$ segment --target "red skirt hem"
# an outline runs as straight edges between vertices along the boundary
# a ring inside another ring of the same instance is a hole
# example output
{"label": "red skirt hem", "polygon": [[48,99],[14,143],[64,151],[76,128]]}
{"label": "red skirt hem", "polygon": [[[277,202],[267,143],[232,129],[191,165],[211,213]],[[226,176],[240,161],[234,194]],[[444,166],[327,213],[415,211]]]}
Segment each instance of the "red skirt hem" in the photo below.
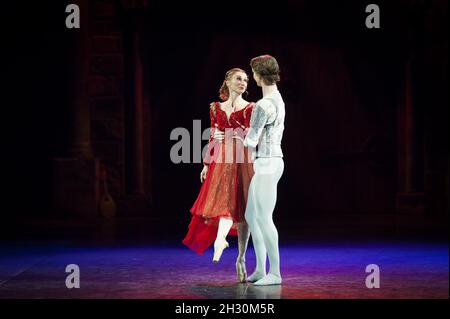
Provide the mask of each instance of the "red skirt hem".
{"label": "red skirt hem", "polygon": [[[218,224],[219,216],[215,222],[209,222],[205,223],[206,220],[200,216],[193,214],[191,221],[189,225],[189,229],[187,234],[183,240],[182,243],[198,254],[203,254],[208,247],[214,242],[217,236]],[[237,230],[233,227],[227,235],[237,236]]]}

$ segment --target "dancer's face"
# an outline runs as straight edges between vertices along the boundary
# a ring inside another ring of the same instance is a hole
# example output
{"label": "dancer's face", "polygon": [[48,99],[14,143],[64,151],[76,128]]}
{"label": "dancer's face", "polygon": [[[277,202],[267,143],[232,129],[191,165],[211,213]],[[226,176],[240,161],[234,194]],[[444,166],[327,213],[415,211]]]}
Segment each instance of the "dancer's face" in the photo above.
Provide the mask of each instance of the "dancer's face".
{"label": "dancer's face", "polygon": [[227,81],[228,89],[229,87],[230,92],[234,92],[240,95],[246,91],[248,83],[248,76],[243,72],[235,72],[232,76],[230,80]]}
{"label": "dancer's face", "polygon": [[261,79],[259,75],[252,69],[253,75],[253,77],[257,85],[261,87]]}

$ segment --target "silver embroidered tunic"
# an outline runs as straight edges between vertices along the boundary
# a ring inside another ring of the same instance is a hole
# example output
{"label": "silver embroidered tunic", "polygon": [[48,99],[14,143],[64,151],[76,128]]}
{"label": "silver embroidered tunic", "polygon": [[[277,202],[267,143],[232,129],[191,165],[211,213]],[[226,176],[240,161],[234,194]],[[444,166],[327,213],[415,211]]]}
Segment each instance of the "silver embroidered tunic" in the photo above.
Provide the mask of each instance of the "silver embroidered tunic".
{"label": "silver embroidered tunic", "polygon": [[281,142],[284,129],[285,109],[285,105],[280,93],[276,90],[259,100],[254,107],[250,121],[250,129],[244,141],[244,145],[253,148],[257,147],[256,157],[283,157],[281,146]]}

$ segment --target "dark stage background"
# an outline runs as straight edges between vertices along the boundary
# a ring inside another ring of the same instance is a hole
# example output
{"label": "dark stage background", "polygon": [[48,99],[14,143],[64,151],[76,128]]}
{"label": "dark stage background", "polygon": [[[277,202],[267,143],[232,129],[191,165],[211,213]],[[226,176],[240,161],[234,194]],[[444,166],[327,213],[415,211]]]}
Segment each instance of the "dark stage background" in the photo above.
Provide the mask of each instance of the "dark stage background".
{"label": "dark stage background", "polygon": [[[381,10],[381,29],[366,29],[365,1],[287,1],[272,6],[237,4],[233,13],[227,5],[220,8],[192,3],[163,5],[147,1],[99,1],[73,1],[81,6],[81,30],[67,29],[64,24],[67,1],[2,3],[2,57],[3,161],[3,225],[11,225],[2,236],[45,236],[53,233],[70,237],[70,227],[103,224],[99,206],[104,195],[101,171],[106,168],[108,189],[117,206],[114,227],[130,226],[125,236],[145,236],[157,233],[178,240],[183,236],[190,218],[189,211],[198,193],[201,164],[172,164],[169,151],[176,141],[170,141],[170,132],[177,127],[187,128],[192,134],[193,119],[201,119],[203,129],[209,125],[209,103],[216,100],[225,71],[238,66],[250,72],[249,59],[268,52],[278,59],[282,72],[279,88],[286,102],[286,127],[284,139],[285,171],[280,183],[275,218],[282,238],[298,238],[308,231],[316,234],[370,232],[377,235],[405,233],[413,235],[448,235],[448,1],[376,1]],[[251,82],[248,99],[254,101],[261,97],[260,89]]]}

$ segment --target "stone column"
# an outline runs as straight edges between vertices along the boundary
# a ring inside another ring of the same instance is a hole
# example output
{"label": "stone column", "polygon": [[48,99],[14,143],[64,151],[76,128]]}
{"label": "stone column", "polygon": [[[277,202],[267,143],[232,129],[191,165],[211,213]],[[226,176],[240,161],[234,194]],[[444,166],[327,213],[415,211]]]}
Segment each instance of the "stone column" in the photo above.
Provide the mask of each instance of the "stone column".
{"label": "stone column", "polygon": [[147,4],[141,1],[123,1],[124,15],[127,23],[125,25],[126,33],[124,37],[125,44],[124,49],[127,54],[125,55],[126,73],[126,106],[125,110],[126,118],[126,138],[125,145],[126,149],[125,164],[126,195],[124,199],[121,203],[121,207],[127,216],[144,216],[149,214],[151,209],[150,172],[150,167],[149,162],[151,149],[149,144],[151,131],[149,118],[150,114],[149,95],[147,81],[148,74],[144,57],[145,45],[145,31],[144,27],[145,11]]}
{"label": "stone column", "polygon": [[424,171],[421,159],[423,156],[423,146],[421,142],[420,134],[422,134],[418,121],[423,120],[418,117],[417,111],[418,107],[415,102],[414,95],[414,82],[413,65],[414,59],[410,56],[405,65],[405,74],[404,97],[400,107],[398,120],[399,132],[399,190],[396,197],[396,201],[397,211],[404,213],[423,214],[424,208],[423,177]]}
{"label": "stone column", "polygon": [[69,136],[66,155],[64,158],[55,158],[54,163],[53,188],[54,208],[56,214],[60,216],[93,216],[97,213],[98,205],[98,161],[93,158],[90,140],[90,111],[88,95],[89,55],[88,0],[78,0],[73,2],[80,7],[80,29],[66,29],[67,35],[70,40],[70,49],[69,54],[70,72],[67,83],[70,94],[68,105],[61,106],[69,109],[68,113],[70,126],[68,134]]}
{"label": "stone column", "polygon": [[69,147],[69,155],[76,158],[92,158],[92,153],[90,139],[90,113],[88,95],[89,55],[88,5],[88,0],[79,0],[74,2],[80,7],[80,29],[75,29],[67,30],[68,36],[72,38],[72,42],[73,46],[72,50],[73,54],[71,58],[70,90],[73,94],[69,105],[71,121]]}
{"label": "stone column", "polygon": [[132,118],[131,123],[132,139],[130,140],[131,144],[131,157],[133,165],[130,166],[129,176],[130,180],[129,186],[129,190],[131,194],[141,195],[145,194],[144,181],[144,127],[144,114],[143,77],[143,68],[141,38],[141,29],[142,23],[139,17],[136,28],[132,36],[132,64],[134,76],[134,104],[129,106],[132,108],[131,113]]}

